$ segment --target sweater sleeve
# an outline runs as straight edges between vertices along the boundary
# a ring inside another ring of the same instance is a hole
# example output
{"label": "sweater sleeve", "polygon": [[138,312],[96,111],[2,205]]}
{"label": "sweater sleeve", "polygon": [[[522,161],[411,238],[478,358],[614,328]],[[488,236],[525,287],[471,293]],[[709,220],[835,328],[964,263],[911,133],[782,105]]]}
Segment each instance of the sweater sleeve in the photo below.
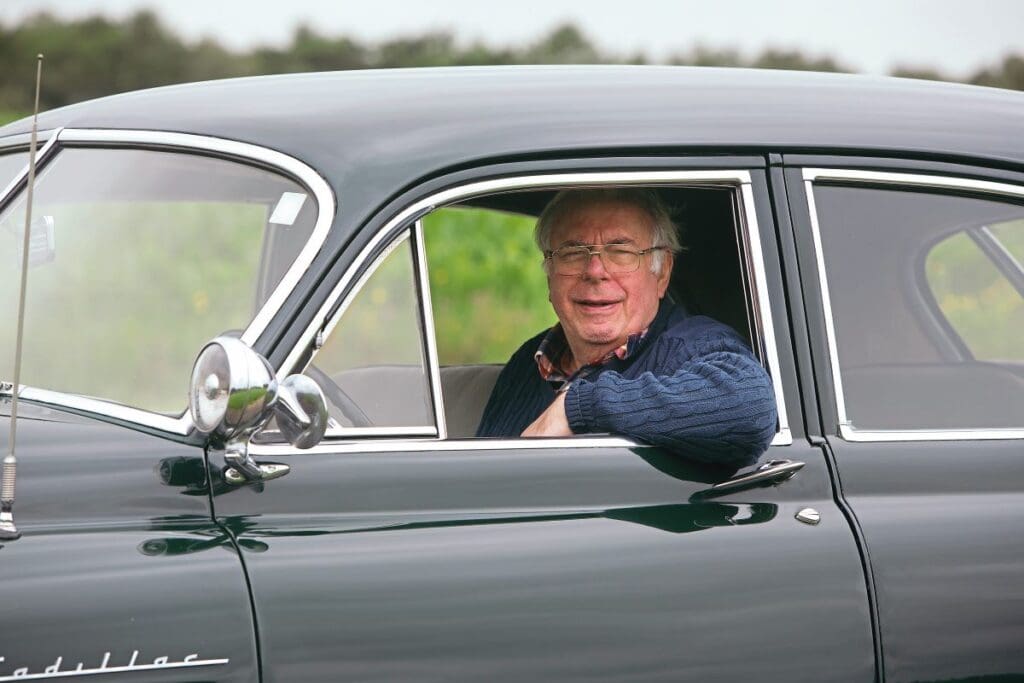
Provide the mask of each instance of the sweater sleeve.
{"label": "sweater sleeve", "polygon": [[591,381],[578,381],[569,389],[565,404],[569,425],[575,433],[608,432],[625,435],[706,461],[741,464],[751,463],[766,449],[776,431],[777,413],[772,383],[767,373],[741,340],[731,334],[707,332],[694,339],[671,338],[659,339],[643,372],[631,378],[614,371],[603,372]]}

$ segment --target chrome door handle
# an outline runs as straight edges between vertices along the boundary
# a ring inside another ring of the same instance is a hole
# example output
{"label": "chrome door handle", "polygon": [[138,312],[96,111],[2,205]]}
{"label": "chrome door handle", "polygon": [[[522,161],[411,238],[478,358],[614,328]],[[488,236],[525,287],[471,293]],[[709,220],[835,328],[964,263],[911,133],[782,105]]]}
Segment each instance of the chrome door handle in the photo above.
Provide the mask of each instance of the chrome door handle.
{"label": "chrome door handle", "polygon": [[789,479],[798,471],[804,467],[804,462],[784,460],[770,460],[753,471],[739,475],[714,485],[695,494],[698,497],[707,498],[758,486],[776,485]]}

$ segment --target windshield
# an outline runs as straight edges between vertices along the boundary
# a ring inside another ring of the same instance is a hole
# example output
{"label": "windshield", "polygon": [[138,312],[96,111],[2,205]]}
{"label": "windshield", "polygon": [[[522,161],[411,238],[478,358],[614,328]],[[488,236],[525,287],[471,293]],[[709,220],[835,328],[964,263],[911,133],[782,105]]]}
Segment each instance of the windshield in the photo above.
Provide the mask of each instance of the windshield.
{"label": "windshield", "polygon": [[[33,387],[100,398],[164,414],[181,414],[185,406],[191,364],[204,341],[228,331],[241,333],[264,303],[311,234],[317,208],[310,192],[294,181],[252,166],[190,154],[123,149],[68,149],[41,170],[37,179],[31,229],[21,384]],[[0,378],[12,380],[25,207],[24,193],[0,215],[0,258],[8,264],[0,273]]]}

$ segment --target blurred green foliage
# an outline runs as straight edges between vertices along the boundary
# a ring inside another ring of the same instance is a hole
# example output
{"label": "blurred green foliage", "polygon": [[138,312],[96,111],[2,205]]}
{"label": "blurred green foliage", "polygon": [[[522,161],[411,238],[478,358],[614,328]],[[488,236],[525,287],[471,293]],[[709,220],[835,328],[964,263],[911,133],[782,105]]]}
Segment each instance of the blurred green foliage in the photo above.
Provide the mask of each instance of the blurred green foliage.
{"label": "blurred green foliage", "polygon": [[[926,260],[926,276],[940,309],[977,359],[993,361],[1024,361],[1024,346],[1020,343],[1024,335],[1024,298],[966,233],[960,232],[947,238],[932,249]],[[1024,218],[989,227],[992,232],[1009,252],[1020,262],[1024,264]]]}
{"label": "blurred green foliage", "polygon": [[[111,399],[151,410],[174,413],[186,406],[190,369],[202,343],[226,331],[244,329],[252,315],[266,208],[255,204],[141,202],[131,203],[48,203],[43,196],[34,208],[33,216],[51,216],[55,222],[53,260],[29,267],[26,309],[24,354],[21,379],[24,384]],[[0,252],[12,266],[17,263],[24,226],[24,210],[20,205],[0,220]],[[20,268],[10,267],[0,279],[0,319],[16,320]],[[0,377],[12,378],[14,334],[0,335]]]}
{"label": "blurred green foliage", "polygon": [[439,359],[442,365],[473,363],[504,363],[523,341],[556,322],[548,300],[546,278],[541,266],[542,256],[533,241],[534,218],[490,210],[463,208],[444,208],[430,214],[423,220]]}
{"label": "blurred green foliage", "polygon": [[[264,74],[352,69],[503,64],[652,63],[644,53],[621,55],[603,51],[572,23],[557,26],[534,42],[514,47],[496,47],[481,42],[463,43],[452,32],[436,31],[368,43],[346,35],[324,35],[307,25],[296,27],[289,44],[282,47],[258,46],[246,51],[233,51],[208,38],[195,42],[184,41],[161,21],[157,13],[145,9],[119,20],[97,15],[65,20],[42,11],[14,25],[0,26],[0,125],[32,111],[36,53],[47,56],[40,103],[44,110],[110,94],[175,83]],[[737,51],[696,45],[683,48],[664,61],[669,64],[833,71],[852,70],[828,56],[808,56],[798,51],[770,49],[749,58]],[[967,82],[1013,89],[1024,89],[1024,55],[1007,55],[1003,60],[968,77]],[[898,67],[893,74],[943,80],[955,80],[927,67]]]}

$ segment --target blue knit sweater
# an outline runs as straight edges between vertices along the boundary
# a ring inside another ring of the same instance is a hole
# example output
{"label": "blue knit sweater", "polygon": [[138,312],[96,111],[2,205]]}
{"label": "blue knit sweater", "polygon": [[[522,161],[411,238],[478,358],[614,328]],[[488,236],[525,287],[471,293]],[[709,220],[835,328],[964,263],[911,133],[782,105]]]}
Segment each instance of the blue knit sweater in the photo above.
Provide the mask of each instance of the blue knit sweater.
{"label": "blue knit sweater", "polygon": [[[643,441],[701,460],[739,465],[752,463],[764,451],[776,432],[777,414],[771,379],[734,330],[706,316],[688,316],[682,309],[664,301],[637,351],[624,360],[615,358],[585,379],[577,379],[566,393],[565,410],[573,433],[615,433]],[[501,372],[485,410],[476,436],[518,436],[555,400],[555,389],[540,376],[534,357],[544,332],[524,343]]]}

